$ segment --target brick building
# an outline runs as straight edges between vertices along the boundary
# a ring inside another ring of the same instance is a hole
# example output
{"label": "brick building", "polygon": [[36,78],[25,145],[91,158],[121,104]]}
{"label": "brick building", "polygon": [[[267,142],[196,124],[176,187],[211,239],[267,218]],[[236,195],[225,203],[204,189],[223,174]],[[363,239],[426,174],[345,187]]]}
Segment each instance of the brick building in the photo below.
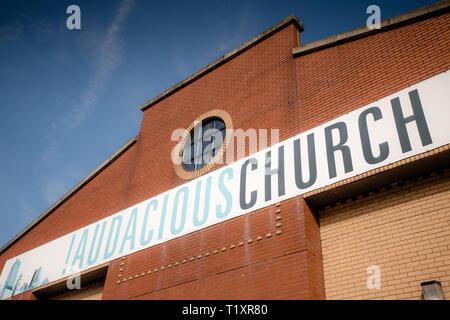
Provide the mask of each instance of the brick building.
{"label": "brick building", "polygon": [[[305,45],[300,43],[303,26],[295,16],[291,16],[144,104],[142,121],[138,136],[132,139],[0,250],[0,293],[3,299],[377,299],[422,299],[421,282],[439,280],[445,296],[450,297],[450,131],[445,125],[450,119],[449,89],[450,45],[450,1],[444,1],[383,21],[379,31],[364,27]],[[199,122],[222,131],[223,141],[212,154],[212,160],[193,166],[185,159],[186,144]],[[230,129],[241,129],[245,132],[252,129],[278,129],[279,145],[268,138],[266,145],[253,150],[247,144],[237,143]],[[252,178],[264,164],[250,161],[255,154],[277,158],[278,171]],[[67,279],[80,274],[82,290],[67,290]],[[188,129],[176,140],[171,134],[180,128]],[[304,155],[307,145],[309,162],[301,163],[300,149]],[[234,157],[232,162],[220,163],[229,153]],[[182,162],[174,165],[173,154],[179,155]],[[302,171],[309,166],[307,183]],[[376,125],[385,121],[386,127]]]}

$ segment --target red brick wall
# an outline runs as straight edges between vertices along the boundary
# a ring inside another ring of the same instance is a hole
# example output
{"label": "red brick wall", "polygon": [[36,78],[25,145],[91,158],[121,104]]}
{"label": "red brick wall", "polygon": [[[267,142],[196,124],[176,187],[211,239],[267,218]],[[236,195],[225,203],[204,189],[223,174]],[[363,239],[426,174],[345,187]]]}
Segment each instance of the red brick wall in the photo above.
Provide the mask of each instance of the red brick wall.
{"label": "red brick wall", "polygon": [[[298,45],[298,32],[292,24],[273,35],[145,111],[136,144],[3,254],[0,258],[0,265],[10,258],[165,191],[186,182],[175,174],[170,156],[175,143],[169,140],[174,129],[186,127],[201,114],[215,108],[226,110],[232,116],[234,128],[276,128],[280,130],[280,139],[283,140],[299,132],[298,122],[291,112],[296,113],[296,86],[294,62],[291,49]],[[117,278],[122,260],[112,261],[105,286],[104,298],[152,298],[156,297],[187,298],[319,298],[324,294],[316,290],[310,293],[310,275],[314,266],[305,237],[306,228],[303,205],[298,198],[298,204],[289,210],[283,219],[283,227],[276,227],[274,208],[267,208],[154,247],[126,257],[123,273]],[[181,265],[148,276],[118,284],[116,280],[135,275],[174,262],[178,259]],[[205,250],[210,250],[210,256],[182,265],[182,259],[197,255]],[[276,230],[281,228],[284,233],[277,235]],[[247,243],[249,236],[254,240],[252,244]],[[212,253],[215,248],[221,251],[217,254]],[[239,246],[239,241],[245,241],[244,246]],[[228,247],[227,251],[222,252],[221,247]],[[237,246],[230,250],[231,243]]]}
{"label": "red brick wall", "polygon": [[[138,154],[136,166],[136,174],[141,178],[135,182],[139,194],[144,193],[149,197],[160,193],[184,182],[176,176],[171,161],[171,151],[176,143],[170,141],[170,135],[175,129],[188,127],[198,116],[212,109],[222,109],[228,112],[232,118],[234,127],[246,130],[250,128],[275,128],[280,129],[280,141],[298,133],[298,122],[296,117],[292,117],[292,112],[296,110],[296,93],[294,60],[291,52],[292,48],[298,45],[296,28],[291,25],[262,42],[148,109],[144,113],[139,134],[139,139],[136,148]],[[148,184],[157,175],[159,183]]]}
{"label": "red brick wall", "polygon": [[[274,227],[280,220],[275,221],[274,207],[269,207],[151,248],[125,258],[122,273],[119,260],[112,266],[107,278],[104,299],[120,299],[126,297],[138,299],[251,299],[323,298],[323,289],[309,290],[312,269],[318,267],[312,261],[305,238],[306,229],[303,204],[291,205],[282,203],[282,211],[286,213],[281,228]],[[135,186],[138,194],[146,193],[147,198],[185,182],[175,175],[170,159],[173,142],[168,141],[173,130],[186,127],[198,116],[212,109],[223,109],[231,115],[235,128],[275,128],[280,129],[280,139],[283,140],[299,132],[298,121],[291,113],[296,111],[296,87],[294,61],[290,50],[298,44],[296,28],[291,25],[145,111],[136,148],[137,156],[136,175],[140,177]],[[276,229],[282,228],[283,233],[276,236]],[[156,176],[158,184],[149,184]],[[250,237],[254,242],[247,244]],[[321,263],[318,272],[322,273]],[[267,239],[267,233],[273,234]],[[245,244],[239,247],[241,240]]]}
{"label": "red brick wall", "polygon": [[[297,32],[292,24],[153,106],[144,112],[137,143],[36,227],[0,256],[0,268],[10,258],[186,182],[175,175],[170,157],[175,142],[170,141],[171,132],[177,128],[185,128],[201,114],[213,109],[224,109],[231,115],[235,128],[280,128],[280,141],[447,69],[450,64],[449,18],[448,14],[294,58],[290,50],[298,45]],[[322,266],[319,231],[316,217],[300,196],[283,202],[280,207],[271,206],[150,248],[118,260],[111,262],[105,285],[104,299],[183,298],[187,299],[224,298],[269,298],[273,299],[324,298]],[[127,282],[116,282],[131,277]],[[251,236],[253,243],[246,243]],[[275,230],[283,230],[278,236]],[[275,220],[281,214],[282,219]]]}
{"label": "red brick wall", "polygon": [[[302,198],[296,197],[283,202],[278,207],[274,205],[185,236],[181,239],[175,239],[128,256],[123,260],[116,261],[110,268],[106,282],[103,299],[122,299],[126,297],[133,299],[311,299],[324,298],[322,281],[316,275],[322,273],[321,258],[319,266],[316,259],[320,252],[317,247],[319,241],[317,224]],[[276,230],[282,230],[281,234],[277,234]]]}
{"label": "red brick wall", "polygon": [[302,131],[306,130],[407,87],[450,68],[450,13],[439,16],[349,42],[312,53],[296,58],[296,69],[298,81],[298,99],[300,124]]}

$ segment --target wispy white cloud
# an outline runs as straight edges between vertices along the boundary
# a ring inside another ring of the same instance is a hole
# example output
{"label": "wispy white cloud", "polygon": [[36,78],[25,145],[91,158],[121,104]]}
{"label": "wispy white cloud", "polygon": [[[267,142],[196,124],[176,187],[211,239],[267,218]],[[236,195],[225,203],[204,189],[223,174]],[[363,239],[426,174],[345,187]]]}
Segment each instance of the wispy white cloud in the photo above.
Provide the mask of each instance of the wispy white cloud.
{"label": "wispy white cloud", "polygon": [[233,20],[232,26],[228,20],[224,20],[220,21],[221,29],[217,37],[216,45],[212,47],[210,52],[211,56],[220,56],[226,54],[237,46],[243,41],[250,40],[248,39],[243,39],[241,34],[246,34],[246,30],[251,26],[256,25],[257,14],[257,10],[253,7],[243,6],[236,14],[235,20]]}
{"label": "wispy white cloud", "polygon": [[[203,55],[198,59],[202,59],[204,63],[200,64],[199,68],[204,67],[206,64],[214,61],[243,43],[248,40],[242,35],[248,33],[248,29],[257,25],[258,17],[257,9],[252,6],[243,4],[239,11],[236,11],[233,19],[218,16],[215,22],[215,32],[213,41],[213,45],[203,44],[207,49],[203,51]],[[185,54],[184,50],[175,50],[171,66],[177,74],[180,81],[199,69],[192,69],[192,62],[189,57]],[[185,50],[191,50],[188,46]]]}
{"label": "wispy white cloud", "polygon": [[45,184],[43,191],[43,195],[45,200],[50,204],[56,202],[64,193],[68,191],[70,186],[69,186],[66,178],[61,176],[57,176],[59,177],[52,177],[52,179]]}
{"label": "wispy white cloud", "polygon": [[69,130],[73,129],[79,126],[85,118],[91,108],[98,104],[100,96],[105,92],[107,83],[112,76],[114,70],[120,65],[123,49],[120,43],[119,34],[122,26],[132,7],[134,0],[125,0],[122,1],[115,18],[107,31],[106,35],[100,47],[97,67],[93,77],[89,82],[89,87],[86,92],[82,95],[81,100],[77,105],[73,107],[68,115],[62,120],[63,126]]}
{"label": "wispy white cloud", "polygon": [[22,199],[18,202],[19,210],[19,214],[21,222],[24,226],[32,222],[35,217],[34,218],[35,211],[33,207],[29,205],[30,204],[23,199]]}
{"label": "wispy white cloud", "polygon": [[[98,50],[95,50],[96,55],[94,68],[92,77],[88,81],[87,89],[80,95],[80,100],[73,103],[71,108],[65,113],[59,121],[50,124],[48,137],[49,141],[41,156],[41,160],[46,164],[50,165],[55,163],[54,159],[63,142],[64,138],[71,132],[80,126],[86,118],[89,112],[98,105],[100,99],[107,89],[107,85],[112,77],[114,72],[121,63],[122,59],[123,46],[120,36],[120,32],[124,22],[125,22],[134,3],[134,0],[123,0],[120,5],[113,20],[107,30],[105,35],[101,40]],[[57,179],[49,181],[44,189],[44,198],[50,203],[52,203],[65,193],[68,187],[63,177],[58,177]],[[85,50],[91,50],[90,47]]]}
{"label": "wispy white cloud", "polygon": [[42,18],[36,21],[35,21],[30,25],[30,29],[33,34],[39,38],[45,38],[54,36],[56,32],[56,27],[54,22],[53,22],[48,18]]}
{"label": "wispy white cloud", "polygon": [[9,25],[1,26],[0,29],[0,46],[5,45],[8,43],[13,42],[19,39],[23,34],[23,27],[22,23],[18,22],[17,23],[13,25]]}

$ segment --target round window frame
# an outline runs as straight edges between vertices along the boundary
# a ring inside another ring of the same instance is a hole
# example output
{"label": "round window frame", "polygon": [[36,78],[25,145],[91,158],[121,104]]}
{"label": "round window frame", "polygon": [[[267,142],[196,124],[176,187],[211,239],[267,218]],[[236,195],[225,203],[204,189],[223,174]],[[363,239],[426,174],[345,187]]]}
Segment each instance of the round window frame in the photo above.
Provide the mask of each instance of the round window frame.
{"label": "round window frame", "polygon": [[[230,141],[232,135],[228,133],[232,132],[233,126],[232,119],[228,112],[219,109],[215,109],[207,112],[201,115],[190,124],[186,129],[184,133],[180,138],[178,143],[175,147],[174,154],[177,158],[174,162],[174,169],[177,176],[181,178],[186,180],[190,180],[198,177],[206,173],[212,169],[218,162],[222,158],[225,151]],[[205,120],[209,118],[219,118],[224,122],[226,131],[225,138],[220,149],[210,162],[200,169],[193,171],[188,171],[183,167],[182,156],[182,152],[184,144],[186,139],[194,128],[196,124]]]}

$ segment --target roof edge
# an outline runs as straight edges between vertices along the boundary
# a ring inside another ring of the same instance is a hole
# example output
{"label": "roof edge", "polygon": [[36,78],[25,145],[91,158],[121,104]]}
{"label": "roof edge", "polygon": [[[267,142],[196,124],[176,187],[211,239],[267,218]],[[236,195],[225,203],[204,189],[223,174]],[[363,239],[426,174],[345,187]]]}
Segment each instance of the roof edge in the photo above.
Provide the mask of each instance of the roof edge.
{"label": "roof edge", "polygon": [[73,188],[64,195],[58,200],[49,208],[33,221],[13,238],[0,248],[0,255],[4,252],[33,228],[39,223],[47,217],[60,206],[89,182],[131,147],[135,144],[137,140],[137,136],[134,136],[129,140],[104,162],[94,170],[79,183]]}
{"label": "roof edge", "polygon": [[184,87],[211,71],[257,44],[258,43],[284,28],[292,23],[301,33],[304,29],[304,27],[300,20],[293,14],[292,14],[272,27],[259,34],[243,44],[219,58],[173,86],[155,97],[149,100],[140,107],[141,111],[145,111],[152,106]]}
{"label": "roof edge", "polygon": [[444,13],[450,9],[450,0],[444,0],[406,13],[404,13],[381,21],[381,28],[379,29],[370,30],[365,26],[332,36],[297,47],[293,48],[292,51],[293,56],[296,57],[346,42],[377,33],[414,22],[421,19],[424,19]]}

